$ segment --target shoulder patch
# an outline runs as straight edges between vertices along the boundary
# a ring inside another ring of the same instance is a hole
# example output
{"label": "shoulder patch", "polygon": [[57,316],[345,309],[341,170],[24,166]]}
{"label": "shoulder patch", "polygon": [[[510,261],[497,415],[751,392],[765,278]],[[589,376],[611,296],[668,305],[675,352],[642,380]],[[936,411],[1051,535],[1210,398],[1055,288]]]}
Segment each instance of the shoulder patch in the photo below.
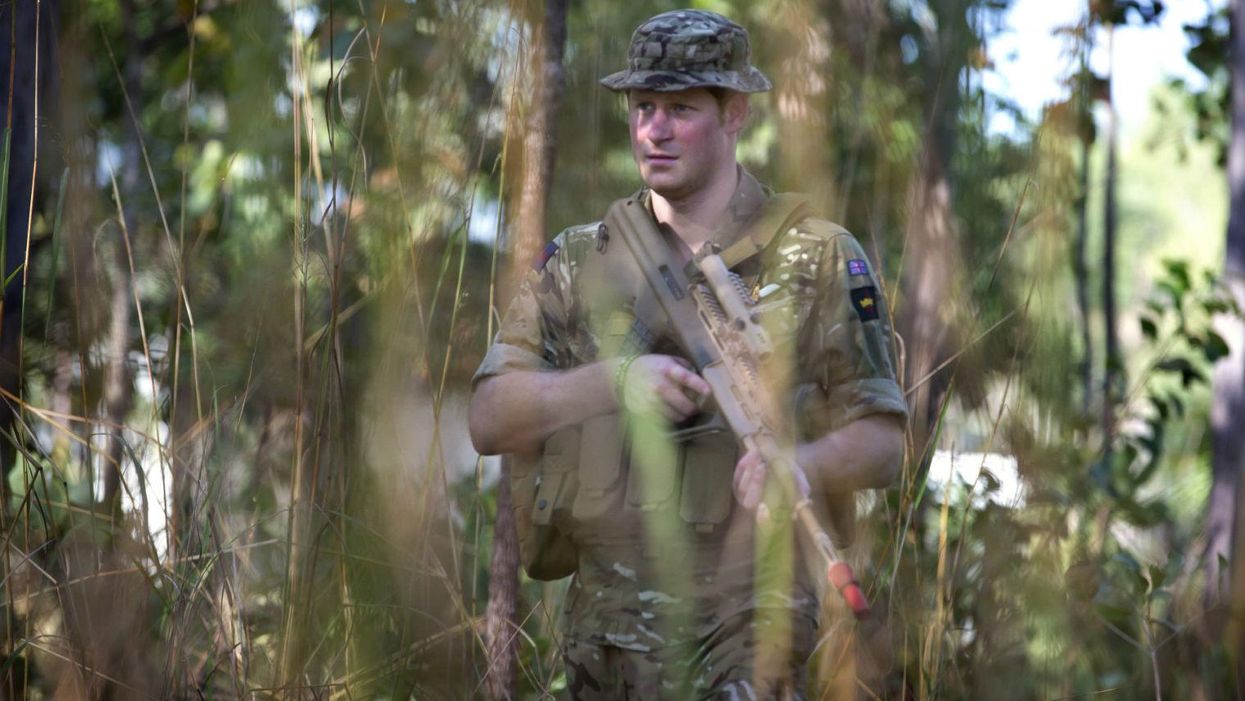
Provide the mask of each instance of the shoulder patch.
{"label": "shoulder patch", "polygon": [[850,290],[851,300],[854,308],[862,322],[877,320],[879,317],[876,288],[870,285]]}
{"label": "shoulder patch", "polygon": [[532,263],[532,268],[537,272],[542,272],[550,259],[554,256],[559,249],[559,244],[555,241],[551,241],[546,246],[534,259]]}
{"label": "shoulder patch", "polygon": [[865,276],[869,274],[868,266],[866,261],[862,259],[851,259],[847,261],[847,270],[849,275],[856,276]]}

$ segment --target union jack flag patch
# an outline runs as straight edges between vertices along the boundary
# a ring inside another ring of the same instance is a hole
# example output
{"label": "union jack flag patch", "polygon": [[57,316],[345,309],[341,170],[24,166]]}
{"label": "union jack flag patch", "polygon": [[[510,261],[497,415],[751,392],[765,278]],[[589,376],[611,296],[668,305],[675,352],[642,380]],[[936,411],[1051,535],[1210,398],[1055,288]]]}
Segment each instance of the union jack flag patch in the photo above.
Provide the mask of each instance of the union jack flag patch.
{"label": "union jack flag patch", "polygon": [[868,266],[865,260],[861,259],[851,259],[847,261],[847,268],[849,275],[856,275],[863,276],[869,274]]}
{"label": "union jack flag patch", "polygon": [[551,241],[547,245],[535,258],[532,263],[532,269],[538,272],[542,272],[550,258],[560,249],[556,242]]}

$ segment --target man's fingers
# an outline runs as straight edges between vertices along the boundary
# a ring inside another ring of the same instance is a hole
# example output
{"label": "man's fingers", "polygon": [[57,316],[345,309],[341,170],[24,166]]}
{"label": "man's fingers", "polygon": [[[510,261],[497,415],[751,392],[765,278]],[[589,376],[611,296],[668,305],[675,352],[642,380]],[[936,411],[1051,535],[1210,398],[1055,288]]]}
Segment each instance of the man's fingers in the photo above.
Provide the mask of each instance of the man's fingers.
{"label": "man's fingers", "polygon": [[677,413],[680,420],[694,414],[698,409],[697,404],[690,399],[681,389],[673,388],[663,392],[663,397],[667,405]]}
{"label": "man's fingers", "polygon": [[710,394],[711,389],[707,382],[695,372],[680,357],[678,365],[667,366],[666,374],[669,379],[681,387],[689,390],[698,395],[701,401]]}
{"label": "man's fingers", "polygon": [[737,463],[734,478],[734,489],[736,497],[744,508],[750,510],[755,509],[762,500],[766,471],[766,467],[758,454],[753,451],[748,451]]}

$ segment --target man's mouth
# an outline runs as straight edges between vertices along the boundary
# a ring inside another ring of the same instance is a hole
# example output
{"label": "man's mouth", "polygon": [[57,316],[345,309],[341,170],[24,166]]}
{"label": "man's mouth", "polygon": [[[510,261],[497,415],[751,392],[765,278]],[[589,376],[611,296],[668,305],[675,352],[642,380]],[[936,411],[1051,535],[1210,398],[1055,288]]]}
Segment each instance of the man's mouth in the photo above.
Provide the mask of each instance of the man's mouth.
{"label": "man's mouth", "polygon": [[644,157],[650,162],[655,163],[670,163],[678,159],[676,156],[664,154],[648,154]]}

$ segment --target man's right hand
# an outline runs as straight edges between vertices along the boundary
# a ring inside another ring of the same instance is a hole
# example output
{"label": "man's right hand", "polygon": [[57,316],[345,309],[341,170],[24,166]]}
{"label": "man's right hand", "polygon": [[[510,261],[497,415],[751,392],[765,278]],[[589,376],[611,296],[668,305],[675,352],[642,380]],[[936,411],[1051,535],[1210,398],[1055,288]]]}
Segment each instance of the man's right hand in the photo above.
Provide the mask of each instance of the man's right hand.
{"label": "man's right hand", "polygon": [[[668,355],[650,354],[635,358],[625,370],[625,376],[621,378],[619,402],[622,408],[634,412],[651,412],[659,414],[672,423],[678,423],[696,414],[710,394],[711,389],[707,382],[694,371],[684,359]],[[614,372],[626,361],[619,360]]]}

